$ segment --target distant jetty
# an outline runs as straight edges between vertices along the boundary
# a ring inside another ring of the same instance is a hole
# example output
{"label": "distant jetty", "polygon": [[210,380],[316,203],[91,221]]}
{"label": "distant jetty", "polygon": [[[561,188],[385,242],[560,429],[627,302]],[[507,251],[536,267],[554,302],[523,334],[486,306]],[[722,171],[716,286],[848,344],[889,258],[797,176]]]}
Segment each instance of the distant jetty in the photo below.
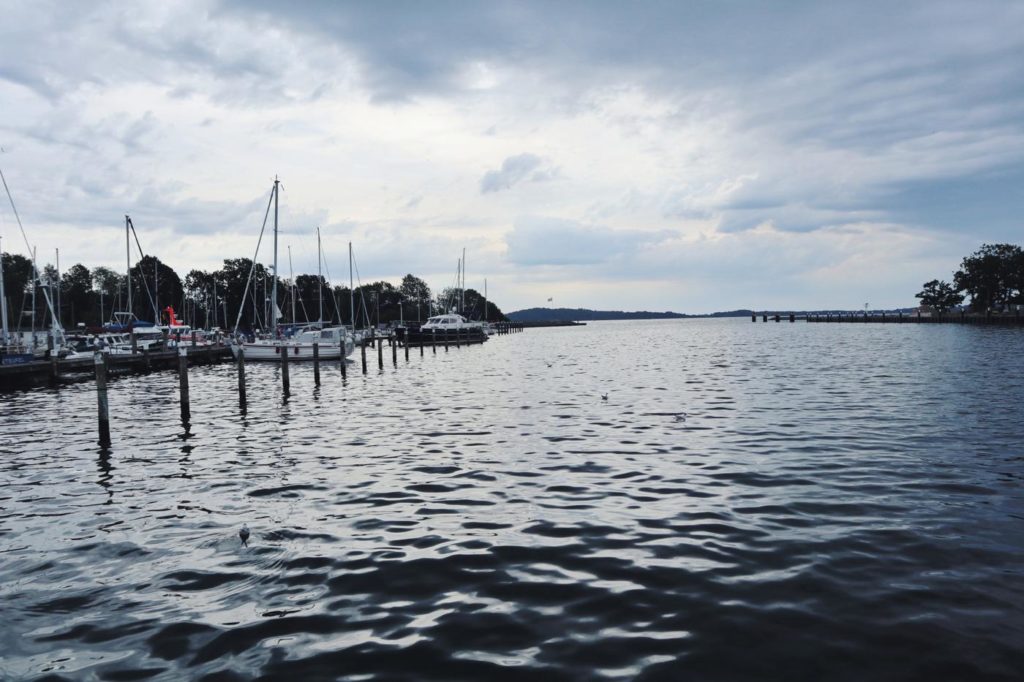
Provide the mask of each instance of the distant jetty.
{"label": "distant jetty", "polygon": [[[507,317],[513,321],[527,323],[531,326],[554,326],[559,322],[580,322],[614,320],[645,320],[723,317],[746,317],[752,314],[752,310],[738,310],[695,315],[666,311],[662,312],[648,311],[614,311],[577,308],[530,308],[509,313]],[[532,323],[546,323],[541,325]]]}

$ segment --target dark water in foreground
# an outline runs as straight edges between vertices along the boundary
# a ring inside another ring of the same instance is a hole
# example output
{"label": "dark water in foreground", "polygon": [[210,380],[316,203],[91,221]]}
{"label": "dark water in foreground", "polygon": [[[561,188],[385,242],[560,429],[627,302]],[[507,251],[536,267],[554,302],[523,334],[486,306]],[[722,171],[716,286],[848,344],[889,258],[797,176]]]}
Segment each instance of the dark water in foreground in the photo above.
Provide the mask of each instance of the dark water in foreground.
{"label": "dark water in foreground", "polygon": [[[231,365],[192,370],[192,425],[179,420],[175,374],[120,379],[111,386],[114,446],[106,453],[95,445],[95,395],[90,384],[0,396],[0,677],[130,680],[271,677],[381,679],[1020,679],[1024,665],[1024,337],[1021,331],[937,326],[771,324],[696,320],[683,322],[605,323],[578,329],[535,330],[409,361],[342,382],[335,366],[315,391],[310,368],[292,368],[293,396],[283,404],[276,368],[249,364],[249,413],[239,413]],[[241,547],[236,533],[244,521],[253,529],[249,547]]]}

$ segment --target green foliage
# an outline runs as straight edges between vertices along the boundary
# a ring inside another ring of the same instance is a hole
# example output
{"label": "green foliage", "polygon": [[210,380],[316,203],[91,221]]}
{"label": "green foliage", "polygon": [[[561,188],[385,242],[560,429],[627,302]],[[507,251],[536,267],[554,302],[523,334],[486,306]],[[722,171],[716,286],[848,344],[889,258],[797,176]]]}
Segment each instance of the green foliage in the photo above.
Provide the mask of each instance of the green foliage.
{"label": "green foliage", "polygon": [[921,299],[922,305],[929,306],[940,312],[945,312],[964,301],[964,295],[958,292],[954,286],[948,282],[937,280],[931,280],[923,285],[923,290],[914,296]]}
{"label": "green foliage", "polygon": [[[233,328],[237,318],[241,329],[266,328],[274,280],[268,267],[247,258],[225,259],[221,268],[211,272],[193,269],[182,279],[173,269],[151,256],[145,256],[131,268],[133,308],[138,319],[154,320],[154,303],[161,308],[172,305],[181,319],[190,324]],[[126,276],[102,265],[91,270],[77,263],[61,276],[62,320],[67,327],[81,323],[96,327],[110,320],[114,311],[124,311],[127,306]],[[398,286],[384,280],[358,286],[354,292],[356,326],[403,320],[407,322],[421,321],[444,308],[434,307],[429,286],[420,278],[407,273]],[[347,286],[332,287],[318,275],[300,274],[295,277],[296,296],[295,319],[300,323],[316,320],[319,292],[322,286],[324,321],[332,323],[351,324],[350,292]],[[32,264],[21,255],[4,253],[3,257],[4,281],[12,321],[17,318],[20,307],[26,304],[32,289]],[[281,323],[292,320],[290,280],[278,280],[277,304],[282,313]],[[483,318],[483,299],[476,290],[466,289],[466,316],[475,319]],[[506,319],[500,310],[488,301],[488,319],[492,321]],[[36,320],[46,319],[46,306],[42,296],[37,296]],[[455,305],[455,290],[446,289],[438,297]],[[56,278],[56,269],[48,265],[40,275],[45,285],[48,277]],[[252,286],[244,293],[252,269]],[[154,283],[159,276],[159,289]]]}
{"label": "green foliage", "polygon": [[954,282],[958,291],[967,292],[971,297],[971,308],[976,311],[999,310],[1009,303],[1020,302],[1024,285],[1024,251],[1018,246],[1007,244],[984,244],[978,251],[963,259],[960,270],[954,274]]}
{"label": "green foliage", "polygon": [[61,318],[64,323],[70,322],[73,326],[79,322],[89,323],[94,321],[95,314],[92,309],[93,289],[93,282],[92,273],[83,264],[74,264],[62,275],[61,284]]}
{"label": "green foliage", "polygon": [[6,295],[12,299],[17,293],[19,300],[21,294],[30,287],[32,279],[32,265],[29,259],[18,254],[2,253],[3,281]]}

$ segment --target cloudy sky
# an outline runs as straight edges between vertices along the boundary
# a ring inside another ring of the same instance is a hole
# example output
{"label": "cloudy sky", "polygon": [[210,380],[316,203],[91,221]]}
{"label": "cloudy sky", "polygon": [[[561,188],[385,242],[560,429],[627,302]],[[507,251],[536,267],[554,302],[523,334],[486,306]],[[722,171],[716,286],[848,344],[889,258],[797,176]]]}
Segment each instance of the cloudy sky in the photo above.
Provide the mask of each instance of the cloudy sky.
{"label": "cloudy sky", "polygon": [[[435,288],[451,284],[462,247],[467,249],[469,286],[483,287],[507,310],[544,304],[699,312],[737,308],[888,307],[910,305],[923,280],[950,276],[961,258],[986,241],[1024,242],[1024,2],[735,2],[680,0],[661,2],[61,2],[0,0],[0,161],[31,239],[43,257],[61,248],[61,263],[124,267],[123,216],[130,213],[145,249],[183,273],[253,252],[274,175],[281,176],[282,275],[289,244],[296,271],[316,271],[315,228],[320,225],[333,279],[347,279],[346,243],[352,240],[363,281],[419,273]],[[3,249],[25,251],[8,205],[0,209]]]}

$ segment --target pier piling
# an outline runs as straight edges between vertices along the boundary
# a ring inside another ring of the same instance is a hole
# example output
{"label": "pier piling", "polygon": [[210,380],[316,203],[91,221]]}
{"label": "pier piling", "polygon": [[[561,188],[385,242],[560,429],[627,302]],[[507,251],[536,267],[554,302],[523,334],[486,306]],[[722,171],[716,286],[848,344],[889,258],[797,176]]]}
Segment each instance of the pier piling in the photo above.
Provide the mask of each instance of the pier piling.
{"label": "pier piling", "polygon": [[320,371],[319,348],[318,342],[314,342],[313,347],[314,380],[315,386],[320,386]]}
{"label": "pier piling", "polygon": [[405,361],[408,362],[409,360],[409,351],[408,338],[405,339],[404,345]]}
{"label": "pier piling", "polygon": [[431,338],[432,351],[435,356],[437,352],[436,343],[436,329],[432,329]]}
{"label": "pier piling", "polygon": [[288,345],[282,345],[280,349],[281,353],[281,369],[283,392],[286,397],[290,394],[290,385],[289,366],[288,349]]}
{"label": "pier piling", "polygon": [[104,447],[110,446],[109,408],[107,386],[107,370],[105,360],[101,352],[95,352],[94,357],[94,362],[97,393],[99,444]]}
{"label": "pier piling", "polygon": [[340,366],[341,374],[343,381],[347,379],[347,359],[344,353],[345,352],[341,352],[340,362]]}
{"label": "pier piling", "polygon": [[360,344],[361,352],[361,358],[362,372],[365,376],[367,373],[366,345],[365,342]]}
{"label": "pier piling", "polygon": [[181,419],[186,422],[189,421],[190,415],[189,383],[188,376],[188,352],[186,347],[179,347],[179,360],[178,364],[179,376]]}
{"label": "pier piling", "polygon": [[397,367],[397,341],[394,339],[389,339],[392,351],[392,358],[394,366]]}
{"label": "pier piling", "polygon": [[378,364],[379,370],[384,370],[383,351],[383,339],[379,339],[377,343]]}
{"label": "pier piling", "polygon": [[238,382],[239,404],[241,409],[245,411],[247,402],[246,389],[245,369],[244,348],[240,343],[237,360],[238,378]]}

